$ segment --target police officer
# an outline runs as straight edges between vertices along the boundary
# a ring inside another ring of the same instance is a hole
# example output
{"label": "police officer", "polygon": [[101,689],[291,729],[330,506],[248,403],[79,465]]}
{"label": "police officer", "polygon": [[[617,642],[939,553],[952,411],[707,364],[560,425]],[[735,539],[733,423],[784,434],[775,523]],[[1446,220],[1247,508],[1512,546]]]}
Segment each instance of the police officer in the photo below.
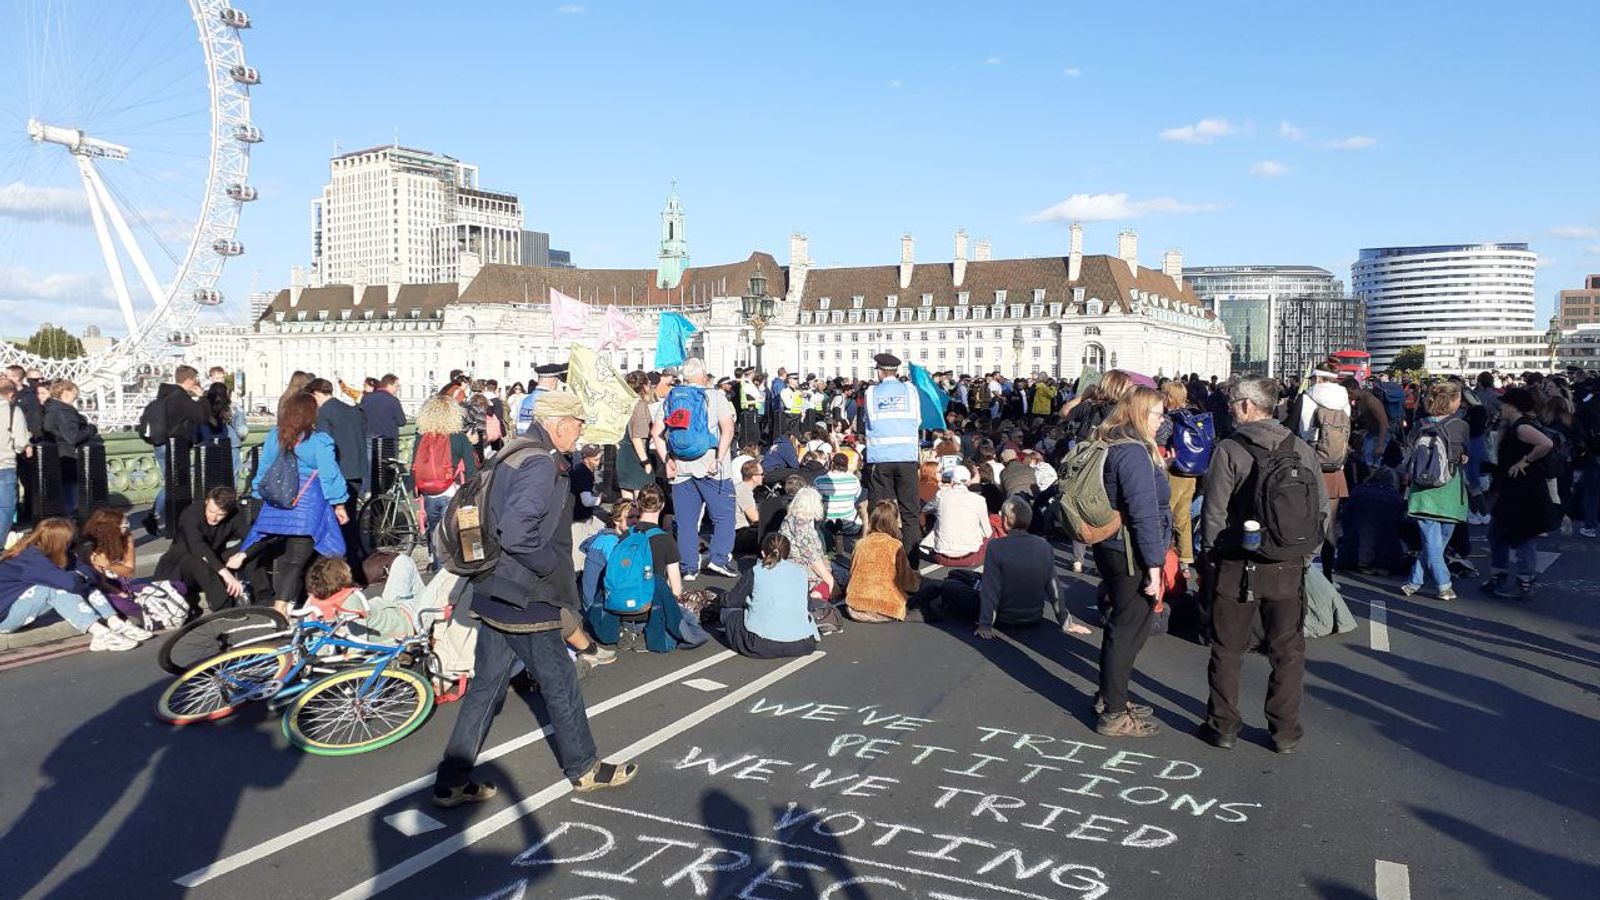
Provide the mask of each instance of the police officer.
{"label": "police officer", "polygon": [[564,380],[568,373],[568,363],[548,363],[536,366],[535,371],[537,378],[536,386],[524,397],[517,411],[516,433],[520,435],[526,432],[528,426],[532,421],[536,401],[540,393],[565,390]]}
{"label": "police officer", "polygon": [[920,406],[917,389],[896,377],[902,360],[889,353],[879,353],[874,358],[879,381],[866,389],[862,410],[866,439],[865,457],[869,497],[874,502],[886,499],[895,500],[900,510],[902,539],[909,560],[914,567],[919,562],[921,533],[918,490],[918,465]]}
{"label": "police officer", "polygon": [[737,429],[739,445],[761,444],[761,421],[765,413],[765,393],[755,381],[756,374],[754,369],[750,368],[738,373],[739,377],[736,394],[738,412]]}

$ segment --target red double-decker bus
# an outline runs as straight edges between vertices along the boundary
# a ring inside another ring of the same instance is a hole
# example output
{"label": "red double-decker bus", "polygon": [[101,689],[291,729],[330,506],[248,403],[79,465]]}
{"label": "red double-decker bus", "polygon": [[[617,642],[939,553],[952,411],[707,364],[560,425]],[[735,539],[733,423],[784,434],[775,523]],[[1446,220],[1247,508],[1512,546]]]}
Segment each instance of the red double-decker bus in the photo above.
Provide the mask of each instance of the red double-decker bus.
{"label": "red double-decker bus", "polygon": [[1371,357],[1370,353],[1358,350],[1339,350],[1330,354],[1330,359],[1335,371],[1343,375],[1351,375],[1359,381],[1364,381],[1370,377],[1371,369],[1370,361]]}

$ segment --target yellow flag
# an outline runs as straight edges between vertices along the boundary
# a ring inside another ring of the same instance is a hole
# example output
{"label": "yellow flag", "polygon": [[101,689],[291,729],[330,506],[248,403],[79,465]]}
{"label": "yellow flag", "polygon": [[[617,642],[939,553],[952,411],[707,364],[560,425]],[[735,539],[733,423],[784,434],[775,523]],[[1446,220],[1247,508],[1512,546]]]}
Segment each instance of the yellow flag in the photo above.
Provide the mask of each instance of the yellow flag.
{"label": "yellow flag", "polygon": [[580,444],[617,445],[621,440],[638,398],[608,361],[601,358],[589,347],[573,343],[570,350],[567,388],[581,399],[589,417],[580,438]]}

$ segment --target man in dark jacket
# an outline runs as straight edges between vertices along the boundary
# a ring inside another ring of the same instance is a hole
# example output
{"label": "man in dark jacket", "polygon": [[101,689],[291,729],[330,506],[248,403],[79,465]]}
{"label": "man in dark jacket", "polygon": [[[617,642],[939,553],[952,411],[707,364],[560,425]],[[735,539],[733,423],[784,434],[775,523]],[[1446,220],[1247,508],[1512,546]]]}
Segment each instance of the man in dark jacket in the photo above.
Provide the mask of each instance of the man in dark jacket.
{"label": "man in dark jacket", "polygon": [[36,383],[27,378],[26,370],[20,366],[10,366],[5,371],[6,377],[12,381],[18,390],[14,403],[18,410],[23,413],[28,430],[35,438],[43,433],[43,409],[36,390]]}
{"label": "man in dark jacket", "polygon": [[494,785],[470,781],[470,773],[509,683],[513,661],[520,659],[539,685],[549,716],[558,757],[567,778],[580,790],[620,786],[633,778],[637,766],[602,763],[590,730],[575,668],[562,637],[563,614],[576,615],[581,605],[571,553],[572,499],[567,455],[575,446],[587,414],[574,393],[550,392],[541,395],[525,437],[509,442],[495,462],[484,504],[501,545],[493,569],[472,579],[472,614],[481,620],[475,658],[475,675],[460,703],[457,720],[436,774],[433,803],[444,808],[487,799],[497,793]]}
{"label": "man in dark jacket", "polygon": [[357,579],[361,581],[367,552],[361,537],[357,504],[366,474],[365,417],[361,409],[334,399],[334,388],[327,379],[317,378],[308,383],[305,390],[312,395],[318,406],[316,430],[327,434],[333,439],[340,470],[348,485],[347,522],[341,527],[346,543],[346,558]]}
{"label": "man in dark jacket", "polygon": [[362,400],[362,410],[365,415],[366,436],[398,441],[398,430],[406,424],[405,413],[397,397],[399,382],[397,375],[387,374],[380,381],[379,388],[365,395]]}
{"label": "man in dark jacket", "polygon": [[180,440],[186,446],[195,440],[206,417],[206,407],[199,399],[203,393],[196,368],[181,364],[175,369],[173,382],[159,385],[154,403],[159,407],[157,415],[161,424],[160,433],[152,433],[148,438],[154,442],[154,455],[162,482],[150,512],[145,519],[146,530],[153,536],[159,532],[159,518],[167,514],[165,507],[168,457],[172,439]]}
{"label": "man in dark jacket", "polygon": [[1360,458],[1367,470],[1381,464],[1388,443],[1391,425],[1383,400],[1371,390],[1363,387],[1351,376],[1341,381],[1351,397],[1353,407],[1351,417],[1351,448],[1360,448]]}
{"label": "man in dark jacket", "polygon": [[[1258,466],[1255,458],[1277,448],[1292,434],[1271,416],[1279,401],[1278,384],[1267,378],[1243,378],[1228,395],[1238,424],[1232,438],[1218,442],[1206,477],[1202,515],[1202,548],[1208,572],[1205,582],[1212,619],[1208,715],[1197,734],[1215,747],[1232,748],[1243,721],[1237,707],[1242,657],[1252,645],[1252,626],[1259,610],[1272,671],[1264,707],[1276,751],[1292,753],[1303,734],[1298,713],[1304,682],[1305,640],[1302,630],[1304,610],[1304,570],[1310,556],[1322,550],[1320,539],[1308,546],[1305,557],[1278,562],[1264,561],[1244,548],[1244,521],[1266,518],[1255,506]],[[1307,514],[1322,518],[1327,496],[1315,451],[1301,439],[1292,439],[1301,466],[1315,485],[1315,498]],[[1278,509],[1277,515],[1290,518],[1295,511]]]}
{"label": "man in dark jacket", "polygon": [[[236,574],[247,560],[243,552],[228,553],[228,547],[239,547],[249,532],[249,518],[238,509],[236,490],[226,486],[210,489],[203,503],[189,505],[179,517],[176,537],[156,564],[155,579],[181,581],[188,586],[188,598],[192,608],[198,608],[198,595],[202,594],[211,612],[231,607],[244,598],[244,585]],[[252,571],[251,583],[265,587],[265,600],[270,602],[270,578],[257,576]]]}

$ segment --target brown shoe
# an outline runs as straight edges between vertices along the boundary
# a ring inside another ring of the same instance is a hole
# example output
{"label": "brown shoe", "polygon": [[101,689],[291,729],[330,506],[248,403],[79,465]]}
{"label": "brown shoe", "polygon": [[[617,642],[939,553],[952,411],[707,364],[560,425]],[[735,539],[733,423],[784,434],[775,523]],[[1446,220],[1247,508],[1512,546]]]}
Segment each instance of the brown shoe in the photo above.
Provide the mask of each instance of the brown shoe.
{"label": "brown shoe", "polygon": [[638,769],[637,765],[629,763],[619,765],[599,762],[581,777],[573,782],[574,790],[578,792],[587,792],[604,789],[620,787],[628,783],[636,776]]}
{"label": "brown shoe", "polygon": [[1100,716],[1095,729],[1101,735],[1111,737],[1145,738],[1155,735],[1160,729],[1159,724],[1153,720],[1140,718],[1125,711],[1114,714]]}

